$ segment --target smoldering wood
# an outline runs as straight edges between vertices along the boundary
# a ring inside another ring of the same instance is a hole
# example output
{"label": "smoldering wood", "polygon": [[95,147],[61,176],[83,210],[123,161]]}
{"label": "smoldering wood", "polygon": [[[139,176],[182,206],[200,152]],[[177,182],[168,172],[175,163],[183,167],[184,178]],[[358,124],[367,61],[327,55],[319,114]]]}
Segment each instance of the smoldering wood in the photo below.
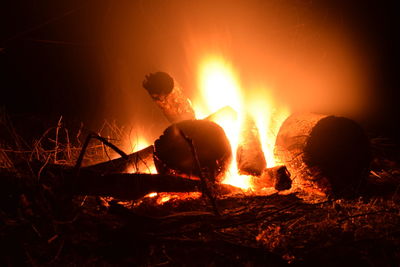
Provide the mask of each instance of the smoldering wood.
{"label": "smoldering wood", "polygon": [[231,160],[232,153],[229,141],[226,136],[224,130],[217,124],[213,122],[205,120],[186,120],[172,125],[168,127],[155,143],[154,160],[158,173],[165,174],[175,174],[200,177],[198,169],[190,147],[182,134],[191,139],[196,150],[201,170],[206,176],[212,180],[214,179],[227,168]]}
{"label": "smoldering wood", "polygon": [[161,109],[166,117],[171,123],[175,123],[184,120],[195,119],[195,113],[193,109],[190,101],[184,94],[181,88],[177,84],[171,76],[164,72],[155,72],[157,73],[152,73],[146,76],[143,82],[143,86],[147,91],[153,100]]}
{"label": "smoldering wood", "polygon": [[257,176],[261,175],[267,164],[262,148],[260,137],[258,130],[254,121],[251,117],[247,117],[242,128],[241,135],[239,140],[239,144],[236,152],[236,156],[238,169],[240,174],[253,175]]}
{"label": "smoldering wood", "polygon": [[99,175],[98,173],[90,171],[82,171],[73,186],[73,193],[79,195],[89,195],[110,196],[123,199],[136,200],[152,192],[200,192],[200,181],[177,176],[154,174],[149,174],[137,173],[129,174],[125,173],[121,174],[116,173],[104,175]]}
{"label": "smoldering wood", "polygon": [[260,176],[253,176],[252,178],[252,182],[256,189],[261,189],[267,187],[274,187],[276,190],[281,191],[286,190],[291,188],[292,182],[289,171],[287,170],[286,166],[274,166],[276,167],[266,168]]}
{"label": "smoldering wood", "polygon": [[[55,198],[63,198],[67,199],[74,195],[108,196],[128,200],[136,200],[150,193],[155,192],[159,193],[166,192],[203,192],[201,179],[189,179],[186,177],[175,175],[158,174],[136,173],[113,173],[103,174],[95,170],[82,168],[77,176],[73,168],[69,166],[54,164],[48,164],[43,170],[37,181],[46,191],[51,191]],[[215,184],[212,188],[214,194],[228,194],[239,189],[229,185]],[[39,161],[30,166],[35,173],[43,166]],[[11,174],[14,180],[18,180],[15,174]]]}
{"label": "smoldering wood", "polygon": [[276,142],[275,153],[277,157],[282,163],[286,165],[292,176],[293,185],[307,191],[326,195],[342,197],[351,197],[357,195],[359,189],[364,183],[370,160],[369,153],[369,142],[367,137],[362,128],[354,121],[348,118],[309,113],[302,113],[298,114],[294,114],[287,118],[280,128]]}
{"label": "smoldering wood", "polygon": [[125,157],[117,158],[109,161],[103,162],[85,167],[83,169],[89,170],[104,174],[111,173],[120,173],[125,172],[130,169],[136,172],[146,172],[150,167],[153,163],[153,155],[154,147],[155,146],[151,145],[139,151],[129,154]]}

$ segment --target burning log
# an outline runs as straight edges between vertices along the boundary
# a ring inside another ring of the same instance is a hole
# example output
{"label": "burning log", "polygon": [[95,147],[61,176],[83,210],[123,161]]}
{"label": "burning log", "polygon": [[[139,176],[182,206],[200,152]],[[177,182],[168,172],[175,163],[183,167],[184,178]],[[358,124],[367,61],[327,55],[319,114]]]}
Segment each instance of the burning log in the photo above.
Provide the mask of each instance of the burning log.
{"label": "burning log", "polygon": [[238,169],[241,174],[253,175],[257,176],[261,175],[263,171],[267,165],[265,157],[263,152],[259,134],[258,130],[254,121],[252,118],[248,117],[243,128],[239,145],[236,152],[237,162]]}
{"label": "burning log", "polygon": [[104,174],[111,173],[122,173],[126,171],[126,170],[130,168],[139,172],[145,172],[149,167],[151,163],[153,154],[154,146],[150,146],[134,153],[127,155],[127,158],[120,157],[109,161],[103,162],[83,168],[84,169]]}
{"label": "burning log", "polygon": [[[120,173],[124,172],[128,169],[132,169],[136,172],[144,172],[148,171],[149,167],[153,165],[153,155],[154,147],[155,146],[151,145],[141,150],[128,155],[127,154],[127,158],[120,157],[115,159],[82,168],[84,169],[92,170],[102,174],[113,173]],[[222,116],[229,116],[236,117],[237,115],[235,111],[231,107],[227,106],[222,108],[214,113],[205,118],[205,120],[213,121],[217,119]]]}
{"label": "burning log", "polygon": [[217,124],[213,122],[205,120],[186,120],[169,126],[155,143],[154,161],[158,172],[162,174],[181,174],[189,176],[201,176],[196,165],[197,164],[186,138],[191,139],[197,155],[201,170],[205,175],[213,180],[217,178],[218,174],[225,170],[230,162],[231,158],[231,147],[223,129]]}
{"label": "burning log", "polygon": [[308,113],[303,114],[295,114],[286,119],[279,131],[276,142],[275,153],[279,160],[286,165],[292,176],[293,185],[309,192],[338,197],[351,197],[355,195],[360,187],[365,181],[365,175],[369,165],[369,142],[362,128],[355,122],[347,118]]}
{"label": "burning log", "polygon": [[143,82],[143,86],[148,92],[152,98],[162,110],[167,119],[172,123],[174,123],[185,120],[195,119],[195,113],[192,107],[191,103],[189,99],[185,97],[181,89],[176,84],[171,76],[164,72],[158,72],[147,75]]}

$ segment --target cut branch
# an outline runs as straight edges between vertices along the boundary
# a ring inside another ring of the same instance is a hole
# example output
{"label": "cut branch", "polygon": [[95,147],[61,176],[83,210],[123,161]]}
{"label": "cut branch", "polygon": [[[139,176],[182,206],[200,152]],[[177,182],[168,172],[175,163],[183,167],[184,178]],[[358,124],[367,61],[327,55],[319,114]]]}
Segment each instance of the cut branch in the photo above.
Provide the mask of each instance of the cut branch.
{"label": "cut branch", "polygon": [[160,107],[166,117],[171,123],[175,123],[184,120],[195,119],[195,113],[192,107],[190,100],[186,97],[184,95],[180,87],[175,83],[173,78],[164,72],[158,72],[151,74],[147,75],[143,83],[143,87],[147,90],[149,94],[157,105]]}

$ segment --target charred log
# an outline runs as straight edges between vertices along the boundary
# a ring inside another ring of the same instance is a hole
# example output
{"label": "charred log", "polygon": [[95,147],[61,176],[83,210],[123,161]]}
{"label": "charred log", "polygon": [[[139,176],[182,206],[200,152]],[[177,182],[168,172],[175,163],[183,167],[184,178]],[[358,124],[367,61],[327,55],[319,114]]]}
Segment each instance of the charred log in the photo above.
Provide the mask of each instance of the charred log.
{"label": "charred log", "polygon": [[158,172],[162,174],[181,174],[189,176],[195,176],[200,177],[201,175],[198,170],[192,151],[185,137],[191,139],[197,155],[201,170],[206,176],[212,180],[217,177],[220,173],[226,169],[231,159],[231,147],[223,129],[215,123],[205,120],[188,120],[174,124],[167,128],[155,143],[154,161]]}
{"label": "charred log", "polygon": [[179,87],[171,76],[164,72],[158,72],[147,75],[143,83],[143,87],[147,90],[149,94],[156,103],[161,109],[166,117],[171,123],[175,123],[184,120],[195,119],[195,114],[190,101],[187,97],[185,97],[180,87]]}
{"label": "charred log", "polygon": [[200,192],[200,181],[188,179],[176,176],[152,174],[141,174],[137,173],[133,174],[116,174],[100,175],[94,172],[88,171],[81,173],[74,186],[73,193],[79,195],[91,195],[110,196],[125,199],[136,200],[152,192]]}
{"label": "charred log", "polygon": [[286,119],[279,131],[276,142],[275,154],[287,167],[292,176],[293,184],[297,187],[299,187],[306,191],[339,197],[351,197],[357,194],[360,187],[365,182],[365,177],[369,164],[369,144],[368,139],[363,130],[356,122],[347,118],[308,113],[304,114],[295,114]]}
{"label": "charred log", "polygon": [[145,172],[153,162],[152,161],[154,146],[150,146],[134,153],[127,155],[127,158],[120,157],[109,161],[103,162],[83,168],[83,170],[89,170],[100,173],[104,174],[113,173],[124,173],[127,169],[131,169],[137,172]]}
{"label": "charred log", "polygon": [[252,118],[248,117],[244,124],[236,154],[237,159],[237,163],[238,169],[241,174],[253,175],[257,176],[261,175],[263,171],[267,165],[260,140],[260,136],[258,130],[254,121]]}

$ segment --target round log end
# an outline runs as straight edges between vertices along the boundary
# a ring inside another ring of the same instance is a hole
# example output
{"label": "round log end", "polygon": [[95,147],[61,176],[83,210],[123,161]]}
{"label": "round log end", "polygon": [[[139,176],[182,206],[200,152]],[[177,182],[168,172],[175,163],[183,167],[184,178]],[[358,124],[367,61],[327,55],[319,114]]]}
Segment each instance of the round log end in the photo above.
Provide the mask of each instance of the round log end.
{"label": "round log end", "polygon": [[164,174],[177,174],[191,176],[200,176],[197,165],[191,147],[188,141],[183,137],[185,136],[192,141],[203,173],[213,179],[218,177],[218,175],[226,169],[230,163],[232,155],[231,147],[223,129],[217,124],[213,122],[204,120],[186,120],[172,125],[168,127],[155,143],[154,159],[158,172]]}
{"label": "round log end", "polygon": [[312,169],[317,169],[320,174],[328,178],[333,195],[338,196],[350,196],[354,194],[364,182],[370,159],[368,139],[363,130],[357,123],[347,118],[330,116],[319,121],[315,126],[312,131],[304,149],[304,159],[306,164]]}
{"label": "round log end", "polygon": [[367,137],[361,126],[351,119],[340,117],[311,114],[309,115],[302,114],[300,115],[292,115],[283,124],[278,135],[276,146],[276,154],[281,161],[287,166],[294,180],[294,183],[306,190],[311,189],[310,191],[317,190],[329,196],[340,197],[352,197],[358,194],[361,187],[364,183],[370,160],[369,146],[369,142]]}
{"label": "round log end", "polygon": [[150,93],[148,94],[154,95],[165,96],[171,93],[174,87],[174,81],[172,77],[168,74],[164,72],[155,72],[157,73],[152,73],[146,76],[145,80],[143,82],[143,87]]}

